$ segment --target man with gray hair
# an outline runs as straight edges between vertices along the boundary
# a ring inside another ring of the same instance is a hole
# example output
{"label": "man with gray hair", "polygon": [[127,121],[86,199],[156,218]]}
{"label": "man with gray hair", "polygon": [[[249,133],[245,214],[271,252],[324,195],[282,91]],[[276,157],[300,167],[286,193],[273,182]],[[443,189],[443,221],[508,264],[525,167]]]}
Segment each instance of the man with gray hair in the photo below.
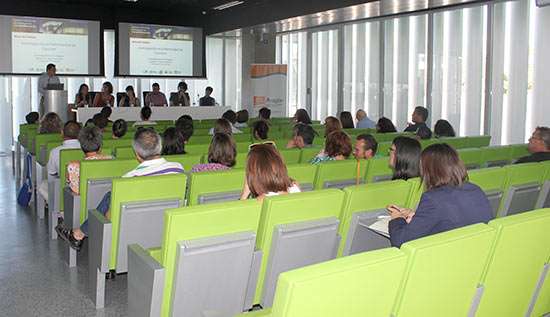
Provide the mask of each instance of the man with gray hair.
{"label": "man with gray hair", "polygon": [[550,160],[550,128],[546,127],[537,127],[529,139],[528,150],[531,154],[527,156],[521,158],[516,161],[515,164],[527,163],[534,162],[540,162]]}
{"label": "man with gray hair", "polygon": [[[170,174],[183,173],[184,170],[180,163],[166,161],[161,155],[162,143],[160,135],[153,128],[139,128],[134,135],[133,148],[137,159],[140,164],[134,169],[121,177],[129,177],[150,176]],[[80,227],[75,229],[65,228],[61,225],[57,226],[56,230],[60,238],[68,242],[73,249],[80,251],[82,244],[88,233],[88,221],[86,220]],[[96,209],[108,219],[110,219],[110,215],[109,210],[111,198],[111,192],[107,192]]]}
{"label": "man with gray hair", "polygon": [[367,114],[366,113],[363,109],[359,109],[356,113],[356,118],[357,122],[356,127],[358,129],[375,129],[376,127],[376,123],[368,118]]}

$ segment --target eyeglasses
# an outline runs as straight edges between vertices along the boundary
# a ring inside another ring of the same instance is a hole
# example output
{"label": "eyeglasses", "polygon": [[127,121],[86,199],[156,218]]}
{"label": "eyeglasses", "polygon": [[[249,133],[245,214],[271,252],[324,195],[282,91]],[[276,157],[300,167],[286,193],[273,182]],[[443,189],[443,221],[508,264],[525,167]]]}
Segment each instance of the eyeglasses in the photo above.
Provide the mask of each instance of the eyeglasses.
{"label": "eyeglasses", "polygon": [[266,141],[264,142],[254,143],[249,145],[249,151],[256,146],[261,145],[271,145],[276,148],[276,146],[275,142],[271,141]]}

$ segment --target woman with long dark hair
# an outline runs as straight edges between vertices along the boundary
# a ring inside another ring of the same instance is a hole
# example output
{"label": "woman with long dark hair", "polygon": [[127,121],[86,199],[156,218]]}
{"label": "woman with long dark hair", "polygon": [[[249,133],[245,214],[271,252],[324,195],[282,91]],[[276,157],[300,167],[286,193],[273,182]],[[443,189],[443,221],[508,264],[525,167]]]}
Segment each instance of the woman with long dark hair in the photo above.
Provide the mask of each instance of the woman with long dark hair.
{"label": "woman with long dark hair", "polygon": [[419,165],[421,150],[421,144],[415,139],[407,137],[398,137],[394,139],[389,151],[390,151],[389,164],[393,171],[393,180],[399,179],[408,180],[408,179],[418,177],[420,173],[419,170]]}

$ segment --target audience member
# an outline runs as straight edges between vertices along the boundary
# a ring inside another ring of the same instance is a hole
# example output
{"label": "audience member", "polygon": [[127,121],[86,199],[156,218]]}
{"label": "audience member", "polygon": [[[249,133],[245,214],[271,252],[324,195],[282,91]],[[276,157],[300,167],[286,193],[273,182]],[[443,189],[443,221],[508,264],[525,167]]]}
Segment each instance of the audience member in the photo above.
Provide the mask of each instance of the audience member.
{"label": "audience member", "polygon": [[265,121],[261,120],[254,122],[252,129],[254,139],[260,141],[264,141],[268,139],[269,126]]}
{"label": "audience member", "polygon": [[248,127],[249,113],[246,109],[242,109],[244,110],[241,110],[236,113],[237,117],[236,121],[237,121],[234,125],[235,127],[239,129]]}
{"label": "audience member", "polygon": [[[80,130],[78,139],[80,147],[84,153],[84,160],[105,160],[112,159],[112,157],[101,153],[102,141],[102,132],[96,127],[85,127]],[[80,161],[72,161],[67,165],[66,182],[74,193],[78,195],[79,194],[80,178]]]}
{"label": "audience member", "polygon": [[434,129],[434,133],[436,138],[449,137],[455,137],[456,135],[454,130],[452,126],[447,120],[441,119],[436,122]]}
{"label": "audience member", "polygon": [[[237,117],[236,113],[232,110],[227,110],[229,111],[224,112],[221,118],[227,120],[230,124],[231,134],[239,134],[243,132],[237,128],[233,125],[237,122]],[[209,132],[210,135],[214,135],[216,133],[215,128],[212,128]]]}
{"label": "audience member", "polygon": [[138,99],[135,94],[134,87],[130,85],[126,87],[124,95],[121,98],[119,103],[119,107],[139,107],[141,106],[139,97]]}
{"label": "audience member", "polygon": [[104,116],[107,120],[109,122],[113,122],[110,119],[110,117],[112,113],[112,108],[110,107],[103,107],[100,112],[100,114]]}
{"label": "audience member", "polygon": [[370,134],[362,134],[357,136],[354,151],[354,155],[357,160],[366,159],[371,159],[376,155],[378,147],[378,143],[374,137]]}
{"label": "audience member", "polygon": [[352,151],[352,147],[351,140],[348,134],[341,130],[337,130],[330,133],[326,138],[324,151],[323,151],[310,161],[311,164],[318,164],[326,161],[343,160],[347,159],[351,155]]}
{"label": "audience member", "polygon": [[232,168],[236,163],[236,157],[237,153],[236,149],[236,145],[233,139],[230,135],[223,133],[218,133],[213,136],[208,152],[208,163],[204,164],[198,164],[192,167],[191,173],[200,172],[211,171],[226,170]]}
{"label": "audience member", "polygon": [[381,117],[378,121],[376,125],[377,134],[378,133],[393,133],[397,132],[397,131],[394,125],[391,120],[385,117]]}
{"label": "audience member", "polygon": [[420,126],[416,131],[416,135],[417,139],[422,140],[426,140],[431,139],[432,135],[432,131],[426,126]]}
{"label": "audience member", "polygon": [[346,111],[344,111],[340,113],[340,120],[343,129],[351,129],[355,128],[353,120],[353,118],[350,112]]}
{"label": "audience member", "polygon": [[199,101],[199,106],[214,106],[216,105],[216,101],[211,95],[213,92],[213,88],[209,86],[205,88],[205,96],[200,98]]}
{"label": "audience member", "polygon": [[101,92],[96,94],[94,98],[93,105],[95,107],[102,107],[106,106],[110,107],[114,106],[115,102],[115,100],[112,94],[113,92],[113,87],[111,83],[107,81],[103,83]]}
{"label": "audience member", "polygon": [[394,139],[389,151],[389,164],[393,171],[393,175],[392,180],[402,179],[405,180],[412,178],[418,177],[420,173],[419,168],[419,163],[421,151],[421,144],[415,139],[401,136]]}
{"label": "audience member", "polygon": [[301,191],[297,183],[290,178],[283,159],[273,144],[258,144],[251,146],[247,160],[245,182],[241,196],[241,201],[251,197],[255,198],[259,201],[263,201],[265,197],[291,193],[295,193]]}
{"label": "audience member", "polygon": [[388,206],[388,211],[391,217],[389,225],[389,230],[391,245],[399,248],[403,243],[423,237],[478,223],[487,223],[493,218],[491,206],[484,192],[477,186],[468,182],[468,177],[466,169],[455,150],[447,144],[433,144],[423,151],[421,157],[421,178],[425,190],[416,211],[392,205]]}
{"label": "audience member", "polygon": [[80,85],[78,92],[75,97],[75,106],[78,107],[86,107],[93,104],[92,103],[93,101],[91,96],[89,93],[89,86],[84,83]]}
{"label": "audience member", "polygon": [[147,106],[143,106],[140,113],[140,117],[141,121],[138,121],[134,123],[134,126],[155,125],[156,125],[156,122],[154,121],[150,121],[150,118],[152,114],[152,110],[151,107]]}
{"label": "audience member", "polygon": [[336,131],[342,130],[342,126],[340,121],[336,117],[330,116],[328,116],[325,120],[325,135],[323,136],[327,137],[331,132]]}
{"label": "audience member", "polygon": [[550,160],[550,128],[546,127],[537,127],[529,139],[528,150],[531,154],[527,156],[523,157],[519,159],[515,162],[517,164],[533,162],[540,162]]}
{"label": "audience member", "polygon": [[151,92],[146,95],[145,102],[145,106],[153,107],[154,106],[167,106],[168,104],[166,97],[164,93],[160,92],[160,86],[157,82],[152,85],[152,92]]}
{"label": "audience member", "polygon": [[185,144],[182,137],[180,133],[177,132],[176,128],[170,127],[165,130],[162,135],[162,148],[161,155],[172,155],[185,154]]}
{"label": "audience member", "polygon": [[112,132],[112,138],[115,139],[119,139],[123,137],[126,133],[128,128],[127,122],[126,121],[122,119],[118,119],[113,123]]}
{"label": "audience member", "polygon": [[313,145],[313,141],[316,134],[315,130],[308,124],[299,123],[294,126],[293,131],[293,137],[287,144],[286,148],[298,148],[300,149],[310,147]]}
{"label": "audience member", "polygon": [[303,109],[298,109],[295,114],[293,118],[294,122],[296,123],[300,123],[308,125],[312,124],[312,122],[307,110]]}
{"label": "audience member", "polygon": [[413,133],[417,131],[419,127],[423,127],[421,126],[427,127],[425,123],[427,119],[429,114],[428,110],[425,107],[417,106],[413,112],[411,119],[412,121],[404,131],[405,132],[413,132]]}
{"label": "audience member", "polygon": [[[162,144],[160,135],[151,128],[143,128],[137,130],[134,137],[133,146],[137,159],[140,164],[133,170],[122,176],[125,177],[134,177],[182,173],[184,172],[183,167],[178,163],[166,161],[161,155]],[[82,244],[88,233],[88,221],[86,220],[80,227],[75,229],[67,228],[60,224],[56,228],[59,237],[68,242],[73,249],[80,251]],[[110,214],[109,210],[111,198],[111,194],[109,191],[103,198],[96,209],[108,219],[110,219]]]}
{"label": "audience member", "polygon": [[105,116],[100,113],[98,113],[94,115],[92,119],[94,126],[98,127],[103,133],[108,124],[108,120]]}
{"label": "audience member", "polygon": [[181,117],[177,119],[175,123],[175,127],[177,131],[181,136],[184,143],[188,143],[194,132],[193,120],[191,116],[187,115],[182,115]]}
{"label": "audience member", "polygon": [[220,133],[224,133],[230,135],[232,135],[232,126],[230,122],[226,119],[222,118],[217,120],[216,120],[214,128],[210,129],[210,134],[213,135]]}
{"label": "audience member", "polygon": [[375,129],[376,127],[376,123],[370,119],[368,117],[365,111],[361,109],[358,109],[356,113],[356,118],[357,122],[356,127],[358,129]]}
{"label": "audience member", "polygon": [[268,122],[269,122],[271,115],[271,111],[269,108],[265,107],[264,107],[260,109],[258,115],[259,119],[264,120]]}
{"label": "audience member", "polygon": [[178,89],[177,93],[172,93],[170,97],[170,105],[173,106],[183,106],[188,107],[191,105],[190,102],[190,97],[187,91],[188,89],[188,85],[184,82],[183,81],[178,84],[177,90]]}
{"label": "audience member", "polygon": [[25,117],[25,121],[26,119],[27,124],[36,124],[39,120],[39,113],[37,112],[29,112]]}
{"label": "audience member", "polygon": [[45,115],[42,119],[39,126],[38,133],[40,134],[61,133],[62,131],[62,122],[60,118],[56,113],[52,112],[50,112]]}

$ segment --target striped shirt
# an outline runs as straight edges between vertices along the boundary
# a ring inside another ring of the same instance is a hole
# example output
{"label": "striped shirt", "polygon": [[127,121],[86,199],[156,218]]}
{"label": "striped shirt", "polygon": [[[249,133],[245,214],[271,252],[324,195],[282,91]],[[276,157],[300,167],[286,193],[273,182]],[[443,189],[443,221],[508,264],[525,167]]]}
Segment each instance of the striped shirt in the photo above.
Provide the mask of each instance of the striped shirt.
{"label": "striped shirt", "polygon": [[181,164],[176,162],[168,162],[163,158],[154,159],[145,161],[140,164],[133,170],[125,174],[123,177],[151,176],[158,175],[184,173],[184,170]]}

